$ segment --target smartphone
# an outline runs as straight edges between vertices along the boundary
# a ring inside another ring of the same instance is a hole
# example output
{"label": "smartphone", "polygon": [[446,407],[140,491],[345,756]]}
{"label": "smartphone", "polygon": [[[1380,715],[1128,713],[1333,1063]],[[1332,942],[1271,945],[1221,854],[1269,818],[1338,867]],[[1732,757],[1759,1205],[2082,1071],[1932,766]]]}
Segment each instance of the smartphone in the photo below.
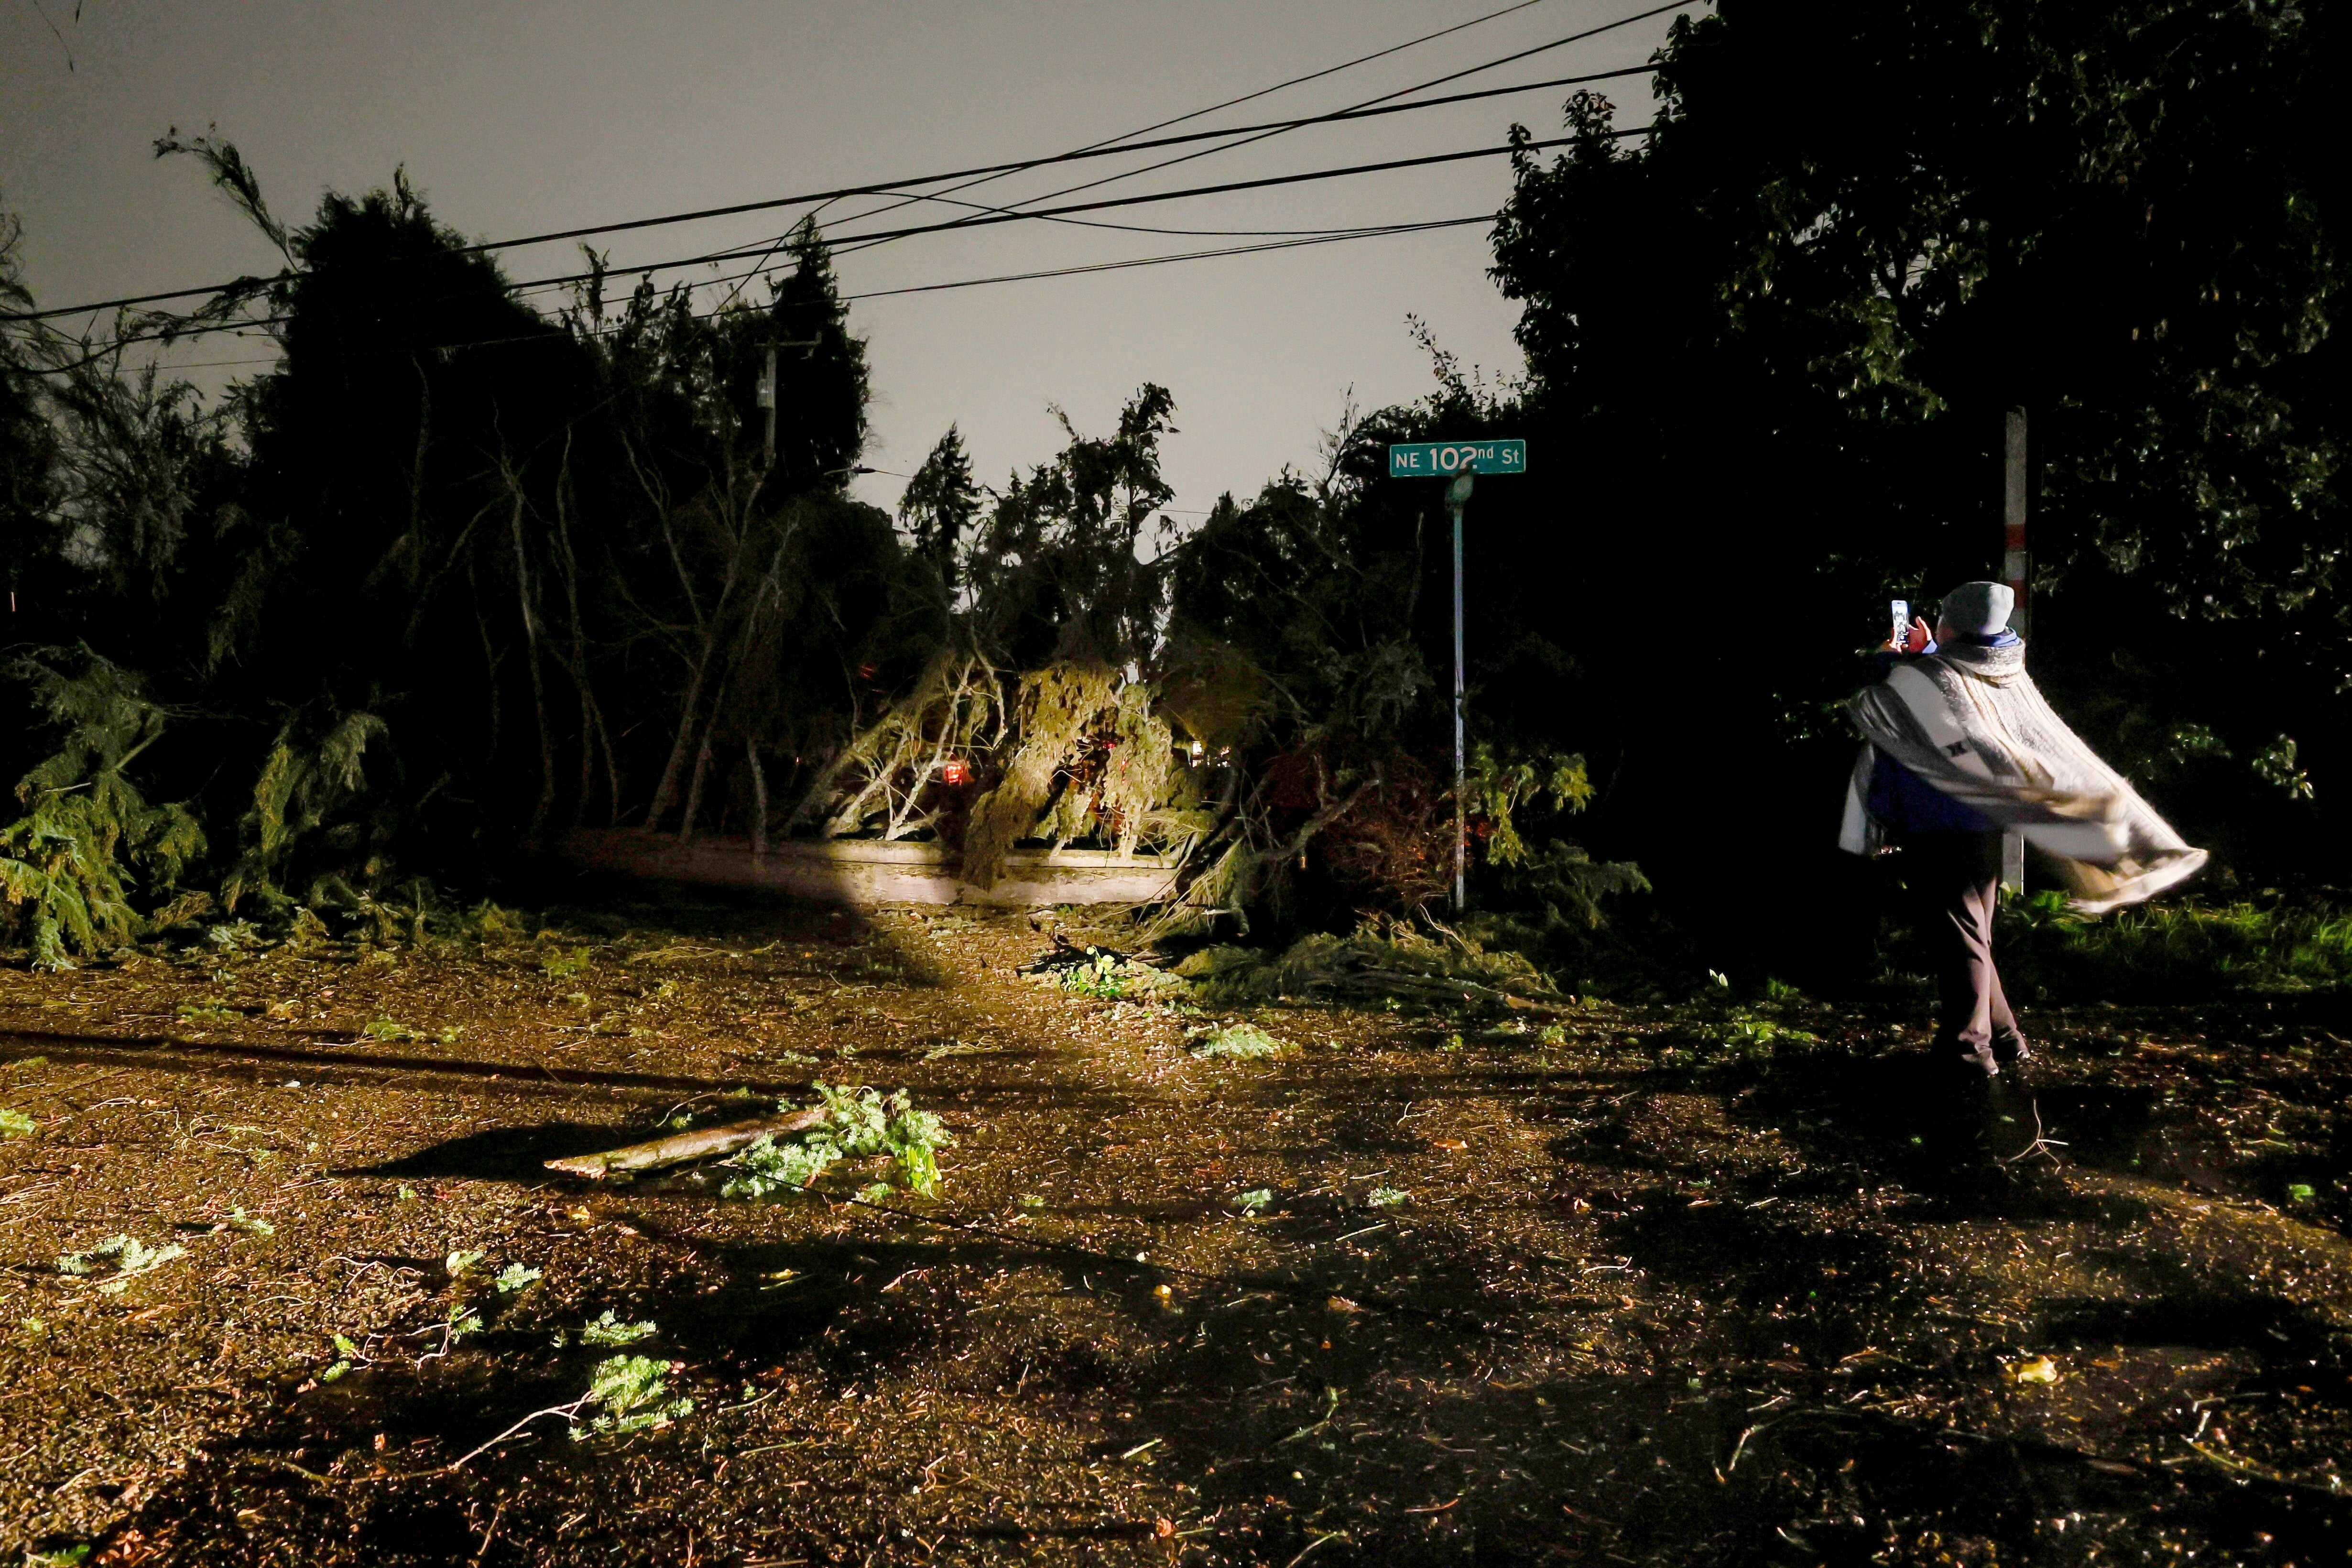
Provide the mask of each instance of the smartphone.
{"label": "smartphone", "polygon": [[1895,599],[1890,602],[1892,626],[1892,641],[1897,648],[1907,650],[1907,636],[1911,623],[1911,611],[1909,603],[1902,599]]}

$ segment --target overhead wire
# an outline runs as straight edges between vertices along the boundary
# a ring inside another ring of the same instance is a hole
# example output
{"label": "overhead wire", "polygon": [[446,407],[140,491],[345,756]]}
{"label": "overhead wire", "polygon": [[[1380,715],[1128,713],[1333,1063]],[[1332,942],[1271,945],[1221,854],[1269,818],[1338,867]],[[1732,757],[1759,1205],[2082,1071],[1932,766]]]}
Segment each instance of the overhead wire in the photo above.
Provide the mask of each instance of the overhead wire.
{"label": "overhead wire", "polygon": [[[909,294],[945,291],[1290,249],[1360,239],[1435,231],[1493,222],[1493,214],[1479,214],[1444,219],[1419,220],[1251,245],[1212,248],[854,292],[837,296],[842,304]],[[432,346],[450,352],[524,342],[571,341],[567,334],[553,330],[492,339],[472,340]],[[161,332],[118,339],[75,363],[89,363],[116,349],[165,337]],[[275,358],[208,362],[169,367],[177,370],[278,363]],[[586,336],[607,336],[623,329],[618,325],[585,327]],[[236,324],[247,328],[285,323],[290,317],[276,317]],[[723,307],[691,312],[696,320],[709,320],[724,313]],[[190,337],[229,329],[226,325],[195,329],[178,335]],[[70,367],[45,367],[43,374],[52,374]]]}
{"label": "overhead wire", "polygon": [[[939,174],[838,187],[834,189],[655,216],[650,217],[581,226],[469,245],[459,248],[467,255],[491,252],[562,240],[639,230],[782,207],[830,202],[861,195],[878,195],[971,176],[1005,174],[1071,161],[1154,150],[1165,146],[1370,117],[1377,113],[1393,113],[1646,72],[1651,67],[1643,66],[1454,95],[1412,103],[1377,107],[1382,100],[1371,100],[1371,105],[1281,121],[1195,132],[1148,142],[1126,141],[1102,143],[1057,154],[979,165]],[[50,319],[215,294],[245,283],[266,282],[268,279],[248,278],[222,283],[157,291],[23,312],[0,312],[0,320],[31,321]],[[1434,79],[1439,82],[1454,79],[1551,47],[1553,44]],[[1230,100],[1217,108],[1226,107],[1346,67],[1334,68]],[[1605,25],[1601,31],[1703,0],[1681,0],[1676,4]],[[1204,110],[1147,129],[1156,130],[1213,110]],[[1431,82],[1398,90],[1402,93],[1422,90]],[[1475,20],[1430,37],[1475,25]],[[1391,53],[1409,43],[1381,53]]]}
{"label": "overhead wire", "polygon": [[[1120,144],[1158,131],[1369,63],[1531,7],[1544,0],[1515,0],[1514,4],[1474,18],[1198,110],[1074,149],[1060,156],[1067,158],[1121,150]],[[836,221],[844,223],[859,221],[929,200],[942,200],[956,194],[1007,176],[1016,169],[1002,169],[928,195],[912,195],[902,201]],[[767,247],[770,258],[788,241],[790,229],[774,237]],[[740,279],[723,303],[730,302],[740,292]],[[804,216],[806,222],[824,209],[822,205]],[[747,277],[762,269],[757,265]]]}
{"label": "overhead wire", "polygon": [[[1263,189],[1558,148],[1577,142],[1581,137],[1567,136],[1278,174],[1181,189],[1071,204],[1054,208],[989,213],[941,223],[912,226],[859,237],[890,238],[1051,217],[1071,213],[1099,211],[1242,191]],[[658,263],[559,274],[510,286],[519,289],[591,280],[600,277],[641,275],[696,266],[741,260],[767,254],[762,246],[701,253]],[[1653,127],[1642,126],[1602,133],[1612,140],[1652,134]]]}
{"label": "overhead wire", "polygon": [[[1519,0],[1517,4],[1371,53],[1279,82],[1195,110],[1073,150],[1066,158],[1143,150],[1137,138],[1361,66],[1528,8],[1541,0]],[[938,195],[948,195],[1000,179],[1020,170],[999,170],[951,186]],[[841,220],[852,222],[898,210],[922,198],[913,197]],[[1237,133],[1230,130],[1203,133],[1210,137]]]}
{"label": "overhead wire", "polygon": [[[1670,0],[1665,4],[1557,39],[1369,99],[1330,114],[1310,118],[1289,124],[1255,129],[1255,133],[1231,132],[1241,139],[1029,198],[1033,202],[1044,202],[1129,179],[1203,157],[1237,149],[1310,124],[1360,116],[1405,96],[1473,76],[1673,11],[1685,9],[1705,0]],[[838,248],[844,255],[884,241],[877,237],[848,236]],[[1653,68],[1644,65],[1609,74],[1636,74]],[[914,197],[868,216],[912,204]]]}
{"label": "overhead wire", "polygon": [[[1343,110],[1295,121],[1223,130],[1169,140],[1186,142],[1205,136],[1233,135],[1247,131],[1293,128],[1358,118],[1366,118],[1630,76],[1646,74],[1654,68],[1644,65],[1461,93],[1428,100],[1375,108]],[[1135,225],[1044,215],[1057,223],[1121,231],[1208,237],[1333,234],[1353,232],[1349,226],[1295,229],[1218,229]],[[946,192],[920,195],[899,206],[932,202],[970,207],[982,212],[1007,213],[1019,209],[957,200]],[[758,275],[761,268],[756,267],[747,273],[727,275],[725,279],[702,279],[689,286],[698,288]],[[790,230],[768,242],[764,255],[771,258],[790,236]],[[627,275],[646,269],[641,268],[609,268],[607,275]],[[866,246],[852,242],[838,248],[835,254],[853,254]],[[527,282],[515,287],[526,291],[544,286]],[[1167,142],[1139,143],[1140,148],[1169,144]],[[950,190],[971,188],[966,184]]]}
{"label": "overhead wire", "polygon": [[[1576,143],[1583,137],[1568,136],[1284,174],[1174,191],[1105,199],[1053,209],[1017,210],[885,233],[911,235],[981,225],[1044,218],[1072,211],[1094,211],[1417,167],[1431,166],[1484,157],[1530,153]],[[204,323],[176,323],[160,330],[118,337],[68,365],[45,369],[44,374],[93,362],[121,348],[149,342],[168,341],[284,324],[290,315]],[[619,270],[621,276],[642,275],[689,266],[742,259],[756,253],[746,247]],[[560,284],[589,281],[614,275],[614,268],[561,275],[507,286],[509,293]],[[1612,140],[1651,134],[1653,127],[1633,127],[1603,133]],[[1318,237],[1349,237],[1352,236],[1300,237],[1301,244]]]}

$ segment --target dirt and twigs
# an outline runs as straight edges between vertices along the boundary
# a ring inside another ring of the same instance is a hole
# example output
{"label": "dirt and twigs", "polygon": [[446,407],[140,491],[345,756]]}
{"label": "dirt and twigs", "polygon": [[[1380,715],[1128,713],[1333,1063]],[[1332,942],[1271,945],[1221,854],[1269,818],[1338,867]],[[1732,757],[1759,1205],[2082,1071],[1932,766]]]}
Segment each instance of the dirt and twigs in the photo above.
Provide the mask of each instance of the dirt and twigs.
{"label": "dirt and twigs", "polygon": [[[270,943],[239,931],[59,974],[0,970],[0,1561],[96,1563],[2341,1563],[2352,1540],[2340,1469],[2352,1439],[2351,1022],[2340,999],[2028,1014],[2042,1048],[2031,1091],[1970,1110],[1922,1065],[1924,997],[1833,1008],[1788,992],[1639,1008],[1570,997],[1436,930],[1336,940],[1314,955],[1162,962],[1082,920],[612,902],[445,938]],[[1370,1005],[1338,1006],[1323,976],[1378,973]]]}

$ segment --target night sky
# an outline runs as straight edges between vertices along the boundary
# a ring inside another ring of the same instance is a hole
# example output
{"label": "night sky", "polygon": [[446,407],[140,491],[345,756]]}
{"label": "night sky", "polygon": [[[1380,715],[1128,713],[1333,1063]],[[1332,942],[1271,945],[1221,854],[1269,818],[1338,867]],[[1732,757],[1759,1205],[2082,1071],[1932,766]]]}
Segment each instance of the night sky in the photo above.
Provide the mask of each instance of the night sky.
{"label": "night sky", "polygon": [[[152,157],[155,136],[215,127],[247,154],[281,219],[307,221],[322,190],[382,186],[402,164],[440,218],[473,238],[499,238],[1049,153],[1095,142],[1499,10],[1509,0],[1189,0],[1184,4],[531,4],[205,5],[141,1],[9,0],[0,6],[0,203],[23,220],[23,273],[43,307],[207,282],[271,268],[275,252],[183,161]],[[1100,432],[1137,384],[1154,379],[1177,394],[1181,432],[1167,447],[1178,509],[1204,509],[1226,488],[1247,493],[1286,464],[1307,466],[1350,387],[1364,408],[1419,396],[1433,385],[1404,319],[1416,312],[1465,363],[1515,372],[1514,310],[1486,279],[1486,228],[1479,226],[1099,274],[858,301],[851,320],[871,342],[875,468],[908,471],[951,420],[961,426],[983,479],[1047,458],[1063,441],[1048,405]],[[1191,229],[1306,229],[1492,214],[1508,193],[1500,158],[1110,211],[1101,220]],[[1499,144],[1513,118],[1556,135],[1562,88],[1293,133],[1062,199],[1108,197]],[[1028,222],[894,242],[838,260],[845,294],[1263,241]],[[1644,10],[1643,0],[1538,0],[1507,16],[1176,128],[1199,130],[1330,111]],[[1662,15],[1433,89],[1441,94],[1643,64],[1672,21]],[[607,241],[615,268],[770,239],[803,208],[621,235]],[[963,193],[1002,205],[1134,168],[1191,148],[1029,172]],[[171,353],[208,387],[263,368],[264,339],[208,337]],[[505,253],[516,279],[575,269],[580,253],[571,242]],[[1648,78],[1601,83],[1629,124],[1649,112]],[[837,233],[957,215],[929,203]],[[902,480],[882,472],[859,481],[865,498],[893,505]],[[825,209],[826,222],[886,204],[863,197]]]}

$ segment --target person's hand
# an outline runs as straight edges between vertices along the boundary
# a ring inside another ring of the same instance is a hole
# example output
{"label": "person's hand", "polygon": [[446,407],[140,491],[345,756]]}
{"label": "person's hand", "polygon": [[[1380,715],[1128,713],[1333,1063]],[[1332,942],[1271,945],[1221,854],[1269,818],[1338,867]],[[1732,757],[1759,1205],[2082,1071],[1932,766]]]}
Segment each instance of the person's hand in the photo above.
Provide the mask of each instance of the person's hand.
{"label": "person's hand", "polygon": [[1931,639],[1931,634],[1923,618],[1915,617],[1911,626],[1899,638],[1891,635],[1885,646],[1886,650],[1900,654],[1914,655],[1924,652]]}

